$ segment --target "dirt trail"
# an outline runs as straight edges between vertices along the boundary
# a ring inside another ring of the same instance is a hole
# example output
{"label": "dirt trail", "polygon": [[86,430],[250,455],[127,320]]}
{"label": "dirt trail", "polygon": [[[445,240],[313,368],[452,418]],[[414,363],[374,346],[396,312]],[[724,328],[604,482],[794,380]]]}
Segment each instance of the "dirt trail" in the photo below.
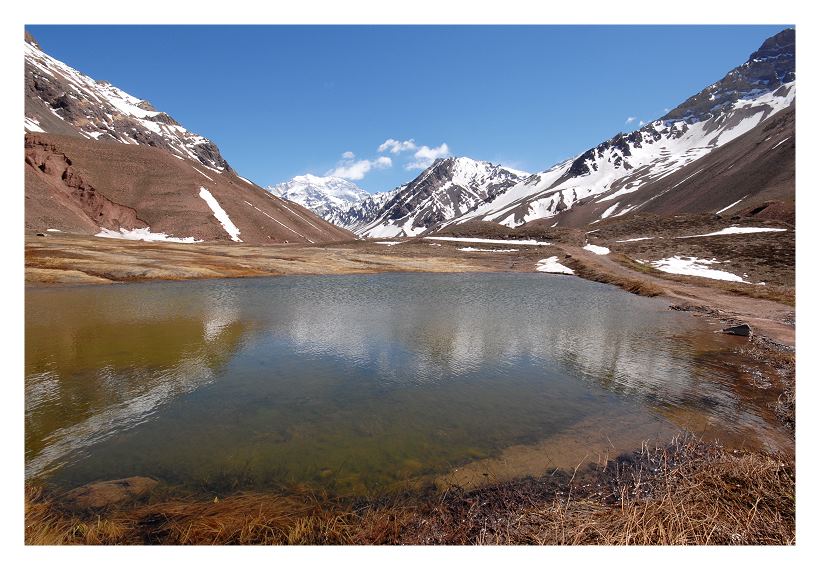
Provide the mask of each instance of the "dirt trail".
{"label": "dirt trail", "polygon": [[649,283],[662,289],[664,296],[677,303],[690,308],[696,312],[700,309],[704,312],[711,310],[717,311],[717,316],[726,320],[736,320],[748,323],[755,333],[765,336],[777,342],[791,346],[795,346],[794,308],[774,301],[726,293],[711,287],[673,281],[628,268],[606,255],[597,255],[580,247],[561,244],[561,249],[584,264],[601,272]]}

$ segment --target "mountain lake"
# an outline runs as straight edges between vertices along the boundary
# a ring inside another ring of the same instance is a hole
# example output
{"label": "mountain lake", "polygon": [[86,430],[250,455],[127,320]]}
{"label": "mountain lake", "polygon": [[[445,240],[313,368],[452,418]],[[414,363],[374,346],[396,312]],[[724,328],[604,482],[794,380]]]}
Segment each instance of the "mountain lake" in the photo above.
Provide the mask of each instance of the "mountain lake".
{"label": "mountain lake", "polygon": [[94,481],[143,475],[182,489],[212,493],[305,486],[343,493],[372,494],[417,484],[472,484],[602,461],[655,442],[667,442],[683,428],[725,444],[772,450],[786,448],[791,437],[773,416],[768,392],[755,387],[740,351],[748,339],[715,333],[720,323],[670,310],[664,301],[639,297],[610,286],[566,276],[536,273],[384,274],[371,275],[301,276],[32,288],[25,295],[25,477],[62,490]]}

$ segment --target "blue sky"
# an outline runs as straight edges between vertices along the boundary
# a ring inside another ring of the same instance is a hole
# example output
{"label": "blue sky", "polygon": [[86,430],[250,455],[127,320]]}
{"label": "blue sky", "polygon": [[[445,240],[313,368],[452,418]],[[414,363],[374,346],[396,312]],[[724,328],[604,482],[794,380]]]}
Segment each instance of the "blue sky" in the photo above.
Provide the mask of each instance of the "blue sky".
{"label": "blue sky", "polygon": [[175,117],[185,127],[213,140],[237,172],[264,186],[304,173],[345,175],[370,192],[386,191],[415,177],[434,157],[448,154],[470,157],[535,172],[581,152],[620,131],[628,132],[657,117],[739,65],[766,39],[784,26],[145,26],[27,26],[46,52],[96,79],[105,79]]}

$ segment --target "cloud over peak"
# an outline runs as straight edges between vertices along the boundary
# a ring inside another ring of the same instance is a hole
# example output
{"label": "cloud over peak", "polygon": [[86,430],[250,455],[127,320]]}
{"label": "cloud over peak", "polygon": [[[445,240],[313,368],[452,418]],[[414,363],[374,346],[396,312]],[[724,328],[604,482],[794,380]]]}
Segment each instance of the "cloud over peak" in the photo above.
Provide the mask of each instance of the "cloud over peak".
{"label": "cloud over peak", "polygon": [[431,148],[425,145],[417,149],[414,155],[415,160],[405,165],[405,169],[409,170],[426,168],[432,164],[436,159],[445,157],[450,155],[450,149],[446,143],[442,143],[440,146]]}
{"label": "cloud over peak", "polygon": [[370,171],[374,169],[384,169],[392,166],[392,159],[385,156],[380,156],[373,160],[366,159],[354,161],[352,152],[348,151],[342,155],[344,160],[340,161],[335,168],[327,172],[324,176],[334,176],[351,180],[361,180]]}
{"label": "cloud over peak", "polygon": [[383,152],[388,151],[392,154],[397,154],[401,152],[416,150],[417,147],[413,139],[403,141],[399,141],[395,139],[389,138],[378,147],[378,152]]}

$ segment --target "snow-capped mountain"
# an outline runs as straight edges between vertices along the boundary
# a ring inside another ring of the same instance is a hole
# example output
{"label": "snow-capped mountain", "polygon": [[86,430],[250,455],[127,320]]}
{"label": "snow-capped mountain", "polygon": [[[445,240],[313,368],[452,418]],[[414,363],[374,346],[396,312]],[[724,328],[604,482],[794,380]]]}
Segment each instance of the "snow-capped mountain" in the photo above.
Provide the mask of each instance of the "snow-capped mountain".
{"label": "snow-capped mountain", "polygon": [[371,195],[347,179],[331,176],[323,177],[307,174],[293,177],[290,181],[280,183],[267,188],[272,194],[305,206],[321,217],[330,221],[341,212],[345,212],[351,208],[368,199]]}
{"label": "snow-capped mountain", "polygon": [[353,205],[346,210],[340,210],[332,212],[330,216],[325,219],[336,225],[354,231],[366,225],[376,219],[384,206],[388,202],[399,192],[407,186],[406,184],[395,189],[370,195],[362,201]]}
{"label": "snow-capped mountain", "polygon": [[375,212],[357,224],[345,226],[359,235],[366,237],[392,237],[413,236],[466,213],[528,177],[527,173],[482,161],[478,161],[465,157],[452,157],[437,160],[412,181],[378,198],[384,203]]}
{"label": "snow-capped mountain", "polygon": [[215,144],[206,138],[187,130],[166,113],[158,111],[147,101],[139,99],[104,81],[95,80],[43,52],[32,37],[26,33],[25,50],[25,131],[75,135],[90,139],[151,146],[163,149],[181,158],[194,160],[209,168],[222,172],[232,170]]}
{"label": "snow-capped mountain", "polygon": [[793,105],[795,97],[794,30],[790,28],[771,37],[744,63],[661,118],[629,134],[622,133],[575,157],[529,177],[491,198],[471,212],[442,225],[448,225],[475,219],[495,222],[514,227],[536,219],[554,217],[578,204],[602,204],[596,210],[599,220],[641,210],[653,197],[640,202],[631,199],[641,187],[669,176],[750,131],[769,117]]}
{"label": "snow-capped mountain", "polygon": [[326,222],[305,208],[275,196],[235,173],[221,156],[215,144],[175,123],[170,117],[108,83],[96,81],[48,55],[27,34],[25,42],[25,230],[34,233],[54,232],[111,238],[162,241],[191,244],[204,241],[254,244],[327,242],[351,239],[353,234]]}

